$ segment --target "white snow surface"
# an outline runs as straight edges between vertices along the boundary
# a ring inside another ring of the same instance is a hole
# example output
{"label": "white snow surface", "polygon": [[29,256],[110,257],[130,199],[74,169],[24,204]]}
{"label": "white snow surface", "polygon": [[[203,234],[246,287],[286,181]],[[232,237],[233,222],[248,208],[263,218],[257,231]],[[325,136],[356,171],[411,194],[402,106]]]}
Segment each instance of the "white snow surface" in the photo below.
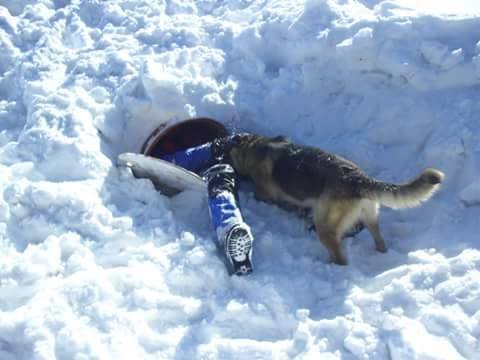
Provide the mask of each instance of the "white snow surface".
{"label": "white snow surface", "polygon": [[[476,0],[108,0],[0,0],[0,359],[480,359],[480,3]],[[343,267],[328,263],[327,252],[303,221],[276,207],[255,200],[250,190],[239,193],[243,214],[255,236],[253,275],[230,278],[216,246],[204,193],[184,192],[171,199],[155,191],[150,181],[136,179],[115,166],[118,153],[138,150],[148,134],[163,121],[177,121],[194,116],[210,116],[235,130],[287,136],[300,143],[322,147],[352,159],[374,177],[402,183],[429,166],[442,170],[447,178],[438,194],[420,208],[397,211],[384,209],[379,220],[390,251],[385,254],[375,252],[372,239],[366,231],[343,242],[351,264]]]}

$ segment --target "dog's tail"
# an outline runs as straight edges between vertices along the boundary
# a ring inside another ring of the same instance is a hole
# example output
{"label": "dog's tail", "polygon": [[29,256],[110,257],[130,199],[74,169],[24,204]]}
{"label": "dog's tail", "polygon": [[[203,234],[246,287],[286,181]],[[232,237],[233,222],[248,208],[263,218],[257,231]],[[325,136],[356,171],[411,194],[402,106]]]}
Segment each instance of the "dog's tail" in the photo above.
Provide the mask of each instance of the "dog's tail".
{"label": "dog's tail", "polygon": [[363,196],[369,199],[374,200],[385,206],[395,209],[414,207],[418,206],[423,202],[429,199],[438,189],[444,178],[444,173],[432,168],[427,168],[415,179],[408,183],[399,185],[395,184],[387,183],[375,180],[369,181],[364,190]]}

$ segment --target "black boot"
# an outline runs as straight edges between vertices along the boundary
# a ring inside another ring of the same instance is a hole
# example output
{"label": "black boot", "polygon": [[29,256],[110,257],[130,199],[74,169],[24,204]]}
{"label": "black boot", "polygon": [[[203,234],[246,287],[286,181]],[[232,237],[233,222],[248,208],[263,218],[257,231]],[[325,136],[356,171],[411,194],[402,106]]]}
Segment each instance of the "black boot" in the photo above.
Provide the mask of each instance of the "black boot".
{"label": "black boot", "polygon": [[226,256],[232,268],[232,273],[238,275],[245,275],[250,273],[253,271],[252,260],[252,255],[253,237],[248,226],[246,224],[242,223],[233,226],[225,236],[224,247]]}

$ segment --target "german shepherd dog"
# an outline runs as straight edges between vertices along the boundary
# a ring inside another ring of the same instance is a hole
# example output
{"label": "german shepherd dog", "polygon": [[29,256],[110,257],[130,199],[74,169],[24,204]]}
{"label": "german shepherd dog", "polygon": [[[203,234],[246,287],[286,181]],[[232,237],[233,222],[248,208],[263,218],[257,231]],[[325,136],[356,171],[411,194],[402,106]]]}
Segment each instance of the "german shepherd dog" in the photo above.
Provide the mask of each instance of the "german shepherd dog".
{"label": "german shepherd dog", "polygon": [[342,254],[341,243],[344,234],[358,222],[363,222],[373,237],[377,251],[386,252],[385,242],[379,230],[378,220],[379,206],[383,205],[395,209],[415,207],[427,200],[437,191],[445,175],[436,169],[428,168],[412,181],[400,185],[384,182],[371,178],[354,163],[340,156],[316,148],[294,144],[285,137],[266,137],[250,134],[242,134],[231,148],[228,154],[232,165],[239,175],[251,178],[255,185],[255,194],[257,199],[269,202],[303,208],[308,208],[312,210],[315,227],[321,242],[327,247],[331,261],[341,265],[347,265],[347,258]]}

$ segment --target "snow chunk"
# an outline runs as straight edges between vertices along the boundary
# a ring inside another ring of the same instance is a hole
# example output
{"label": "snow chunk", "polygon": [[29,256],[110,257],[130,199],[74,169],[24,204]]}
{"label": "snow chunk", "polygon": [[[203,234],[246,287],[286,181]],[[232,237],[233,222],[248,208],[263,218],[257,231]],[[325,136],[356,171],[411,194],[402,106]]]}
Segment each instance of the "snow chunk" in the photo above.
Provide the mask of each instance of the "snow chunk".
{"label": "snow chunk", "polygon": [[346,337],[344,341],[344,346],[353,354],[359,359],[369,359],[371,354],[376,348],[378,344],[378,338],[375,329],[371,326],[367,324],[354,324],[350,333]]}
{"label": "snow chunk", "polygon": [[462,190],[460,194],[460,198],[464,203],[467,206],[476,206],[480,205],[480,181],[476,181],[478,182],[473,182],[467,186]]}
{"label": "snow chunk", "polygon": [[338,57],[344,61],[348,61],[349,65],[353,65],[354,68],[360,70],[372,70],[375,66],[377,49],[376,48],[377,44],[374,38],[374,30],[368,26],[360,29],[352,38],[348,38],[336,45],[336,50]]}
{"label": "snow chunk", "polygon": [[180,244],[188,248],[190,247],[190,248],[194,246],[196,239],[195,241],[195,237],[191,232],[185,231],[186,232],[182,232],[180,237],[179,240]]}
{"label": "snow chunk", "polygon": [[2,7],[0,7],[0,27],[9,33],[15,33],[17,30],[17,21],[11,14],[8,10],[8,8]]}
{"label": "snow chunk", "polygon": [[447,46],[437,42],[428,42],[424,41],[420,46],[419,50],[422,55],[427,62],[444,70],[448,70],[456,66],[464,61],[464,53],[462,49],[458,49],[450,51]]}
{"label": "snow chunk", "polygon": [[459,360],[464,359],[450,342],[443,337],[430,334],[421,323],[404,318],[395,320],[398,331],[388,338],[387,344],[392,360],[415,359],[438,360],[446,359]]}
{"label": "snow chunk", "polygon": [[20,53],[18,49],[14,45],[9,35],[5,32],[0,29],[0,74],[5,72],[11,69],[15,63]]}

